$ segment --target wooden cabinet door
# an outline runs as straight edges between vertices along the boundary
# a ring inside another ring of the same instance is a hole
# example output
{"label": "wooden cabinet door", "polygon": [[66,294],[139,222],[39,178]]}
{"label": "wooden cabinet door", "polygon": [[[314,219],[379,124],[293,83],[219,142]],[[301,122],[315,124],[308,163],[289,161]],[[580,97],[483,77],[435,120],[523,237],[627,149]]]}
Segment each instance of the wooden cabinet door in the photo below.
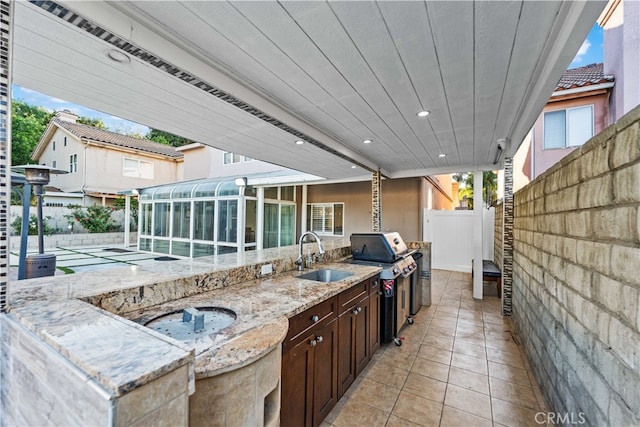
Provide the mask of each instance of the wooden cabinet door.
{"label": "wooden cabinet door", "polygon": [[322,328],[316,331],[316,344],[314,348],[314,353],[313,422],[314,427],[319,426],[322,421],[326,417],[336,404],[338,400],[337,374],[338,356],[338,319],[334,320]]}
{"label": "wooden cabinet door", "polygon": [[354,312],[356,306],[354,305],[344,312],[338,319],[338,398],[342,397],[348,388],[353,382],[355,378],[354,347],[354,339],[356,316]]}
{"label": "wooden cabinet door", "polygon": [[313,415],[314,369],[314,347],[309,344],[315,339],[315,335],[311,332],[300,342],[288,351],[284,352],[282,356],[281,395],[281,402],[280,425],[284,427],[308,427],[312,426]]}
{"label": "wooden cabinet door", "polygon": [[370,358],[369,341],[369,313],[370,309],[369,304],[369,296],[359,302],[356,308],[357,312],[354,324],[355,328],[353,336],[354,346],[353,351],[355,377],[359,375],[368,363]]}
{"label": "wooden cabinet door", "polygon": [[371,280],[371,291],[369,299],[369,357],[371,358],[379,348],[381,344],[381,327],[380,323],[381,303],[381,295],[380,282],[377,276]]}

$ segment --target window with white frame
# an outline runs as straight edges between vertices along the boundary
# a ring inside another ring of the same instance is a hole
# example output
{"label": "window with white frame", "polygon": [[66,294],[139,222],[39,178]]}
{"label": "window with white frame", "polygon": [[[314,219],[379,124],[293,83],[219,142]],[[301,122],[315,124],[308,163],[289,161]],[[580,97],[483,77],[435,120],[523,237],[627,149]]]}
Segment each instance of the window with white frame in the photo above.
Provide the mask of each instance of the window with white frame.
{"label": "window with white frame", "polygon": [[225,152],[223,158],[223,162],[226,166],[226,164],[230,164],[253,161],[253,159],[249,157],[229,152]]}
{"label": "window with white frame", "polygon": [[544,149],[553,149],[577,146],[582,145],[592,137],[594,124],[593,115],[593,105],[585,106],[554,111],[549,111],[544,113]]}
{"label": "window with white frame", "polygon": [[321,203],[317,204],[307,204],[307,229],[315,232],[320,235],[331,235],[342,236],[344,232],[344,203]]}
{"label": "window with white frame", "polygon": [[76,173],[77,171],[77,154],[71,154],[69,158],[69,173]]}
{"label": "window with white frame", "polygon": [[154,166],[153,162],[138,159],[124,158],[123,161],[123,176],[128,177],[140,178],[145,179],[153,179],[154,175]]}

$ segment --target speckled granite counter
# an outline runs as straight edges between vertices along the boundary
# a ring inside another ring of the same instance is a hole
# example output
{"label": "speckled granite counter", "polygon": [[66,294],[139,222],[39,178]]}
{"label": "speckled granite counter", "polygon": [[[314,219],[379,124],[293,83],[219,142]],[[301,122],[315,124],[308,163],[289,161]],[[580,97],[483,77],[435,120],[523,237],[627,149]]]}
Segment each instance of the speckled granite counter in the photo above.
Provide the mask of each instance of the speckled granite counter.
{"label": "speckled granite counter", "polygon": [[[288,326],[287,318],[377,273],[380,268],[330,263],[349,255],[349,240],[325,241],[325,266],[352,271],[354,276],[329,284],[297,279],[293,263],[297,255],[297,246],[186,260],[151,263],[147,266],[113,269],[11,283],[9,298],[10,315],[92,378],[116,395],[124,393],[195,359],[195,371],[198,377],[211,376],[243,366],[271,350],[284,339]],[[191,305],[214,305],[234,309],[238,317],[233,325],[211,338],[190,343],[181,343],[125,319],[144,319],[159,313]],[[270,263],[275,273],[261,278],[260,267]],[[309,249],[315,251],[315,243],[309,243]]]}
{"label": "speckled granite counter", "polygon": [[380,272],[382,268],[341,263],[329,263],[315,266],[352,272],[353,275],[337,282],[325,283],[296,278],[301,272],[293,271],[244,283],[148,308],[127,313],[127,317],[143,324],[149,320],[161,314],[194,306],[213,306],[227,308],[233,310],[237,316],[236,322],[212,337],[207,336],[188,342],[189,346],[196,349],[196,378],[217,375],[232,369],[236,369],[260,357],[282,341],[286,335],[288,328],[288,318],[307,309]]}

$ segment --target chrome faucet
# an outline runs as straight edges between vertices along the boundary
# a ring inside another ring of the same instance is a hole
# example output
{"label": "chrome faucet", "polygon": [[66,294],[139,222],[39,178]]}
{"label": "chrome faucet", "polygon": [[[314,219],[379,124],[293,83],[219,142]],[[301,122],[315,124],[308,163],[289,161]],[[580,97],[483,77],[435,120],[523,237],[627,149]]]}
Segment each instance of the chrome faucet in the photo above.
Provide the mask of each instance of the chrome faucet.
{"label": "chrome faucet", "polygon": [[299,255],[295,262],[296,265],[298,265],[298,271],[303,271],[304,267],[303,254],[303,244],[304,238],[308,235],[314,236],[317,243],[318,244],[319,254],[324,254],[325,252],[323,247],[319,236],[315,232],[311,231],[307,231],[300,236],[299,243]]}

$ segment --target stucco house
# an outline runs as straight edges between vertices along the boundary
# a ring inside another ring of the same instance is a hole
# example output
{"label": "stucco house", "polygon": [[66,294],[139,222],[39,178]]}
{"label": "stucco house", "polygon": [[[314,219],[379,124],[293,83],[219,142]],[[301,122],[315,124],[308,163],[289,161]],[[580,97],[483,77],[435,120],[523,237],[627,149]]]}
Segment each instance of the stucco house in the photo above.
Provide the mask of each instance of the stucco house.
{"label": "stucco house", "polygon": [[44,203],[65,205],[70,203],[88,205],[100,203],[105,204],[118,197],[118,192],[126,189],[146,187],[181,180],[183,155],[172,147],[104,130],[78,123],[76,115],[67,111],[57,113],[47,127],[31,156],[35,160],[40,164],[67,171],[67,174],[52,175],[50,186],[61,191],[46,191]]}
{"label": "stucco house", "polygon": [[611,94],[614,87],[614,75],[604,73],[605,66],[603,62],[566,70],[544,108],[514,158],[514,189],[519,189],[540,175],[563,158],[597,134],[610,124],[609,105]]}
{"label": "stucco house", "polygon": [[[332,181],[224,151],[199,143],[177,148],[184,154],[184,181],[140,189],[139,250],[185,257],[195,257],[291,245],[302,232],[310,230],[327,239],[348,237],[353,233],[371,231],[372,194],[370,182],[364,180]],[[450,175],[428,176],[381,180],[383,230],[397,231],[408,240],[421,240],[424,230],[424,209],[449,210],[454,208],[453,182]],[[240,187],[235,184],[235,178],[243,178],[246,185]]]}

